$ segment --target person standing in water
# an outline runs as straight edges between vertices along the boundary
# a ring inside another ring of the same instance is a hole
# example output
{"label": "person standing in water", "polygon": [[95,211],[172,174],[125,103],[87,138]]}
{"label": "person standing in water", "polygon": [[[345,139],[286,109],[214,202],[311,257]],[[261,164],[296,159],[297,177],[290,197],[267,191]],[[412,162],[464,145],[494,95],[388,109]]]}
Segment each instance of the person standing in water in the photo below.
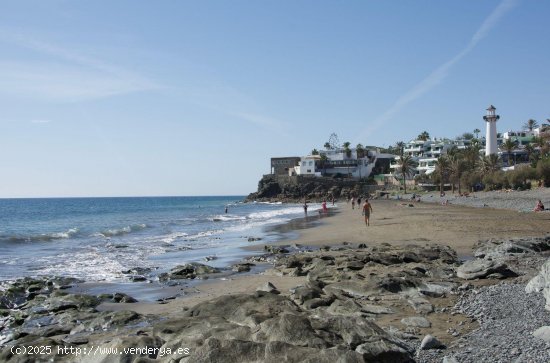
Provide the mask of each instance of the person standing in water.
{"label": "person standing in water", "polygon": [[370,224],[369,219],[371,214],[373,210],[371,205],[368,200],[369,199],[365,199],[365,201],[363,205],[362,214],[363,214],[365,218],[365,222],[366,226],[369,226]]}
{"label": "person standing in water", "polygon": [[307,211],[308,207],[307,202],[305,199],[304,202],[303,207],[305,215],[307,216]]}

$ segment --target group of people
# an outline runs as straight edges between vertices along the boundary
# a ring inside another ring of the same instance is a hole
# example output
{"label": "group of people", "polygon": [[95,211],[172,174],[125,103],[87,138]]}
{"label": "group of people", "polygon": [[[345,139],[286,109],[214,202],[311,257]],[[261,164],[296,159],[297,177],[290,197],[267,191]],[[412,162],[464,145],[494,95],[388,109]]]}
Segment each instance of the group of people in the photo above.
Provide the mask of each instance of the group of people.
{"label": "group of people", "polygon": [[[320,212],[327,213],[328,211],[327,204],[326,200],[323,200],[322,205],[322,210],[318,211]],[[304,201],[303,207],[305,215],[307,216],[308,206],[307,201],[305,198]],[[334,198],[332,201],[332,202],[334,206]]]}
{"label": "group of people", "polygon": [[[366,226],[370,226],[370,216],[373,210],[371,205],[366,197],[362,206],[362,214],[364,217]],[[355,209],[355,203],[359,206],[362,200],[361,198],[357,198],[357,200],[354,196],[351,200],[352,204],[352,209]],[[324,199],[321,205],[322,209],[318,213],[328,213],[327,203]],[[305,216],[307,216],[308,210],[308,206],[307,201],[308,200],[304,199],[303,207]],[[334,206],[334,199],[332,199],[332,203]],[[349,198],[348,201],[349,203]]]}

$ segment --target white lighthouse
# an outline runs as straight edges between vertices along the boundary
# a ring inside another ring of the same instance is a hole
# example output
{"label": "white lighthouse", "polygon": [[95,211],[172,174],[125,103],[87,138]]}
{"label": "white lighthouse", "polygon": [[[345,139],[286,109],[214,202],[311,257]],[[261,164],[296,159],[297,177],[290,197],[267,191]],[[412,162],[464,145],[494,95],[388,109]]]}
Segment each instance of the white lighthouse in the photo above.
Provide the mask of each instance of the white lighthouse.
{"label": "white lighthouse", "polygon": [[487,156],[493,154],[497,154],[497,139],[496,122],[501,117],[495,113],[496,109],[492,104],[487,110],[487,114],[483,118],[486,122],[486,148],[485,155]]}

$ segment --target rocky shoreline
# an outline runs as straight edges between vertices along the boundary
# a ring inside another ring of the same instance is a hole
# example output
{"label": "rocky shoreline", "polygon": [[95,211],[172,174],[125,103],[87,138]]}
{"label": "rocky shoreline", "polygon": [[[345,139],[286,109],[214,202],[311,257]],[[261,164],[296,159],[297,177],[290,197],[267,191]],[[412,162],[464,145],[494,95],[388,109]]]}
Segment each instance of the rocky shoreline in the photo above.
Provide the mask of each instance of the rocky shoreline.
{"label": "rocky shoreline", "polygon": [[[67,287],[77,282],[70,279],[24,279],[4,287],[0,299],[1,360],[9,362],[37,361],[144,362],[280,361],[282,356],[288,362],[331,362],[335,360],[349,362],[442,362],[511,361],[517,358],[521,361],[547,361],[550,344],[531,335],[533,331],[550,324],[548,312],[543,310],[544,302],[541,293],[523,294],[525,287],[550,255],[550,236],[509,240],[486,240],[477,246],[472,260],[460,261],[452,248],[438,245],[372,246],[347,244],[323,247],[317,250],[305,249],[280,246],[267,246],[265,255],[252,257],[240,266],[245,270],[255,263],[268,261],[273,264],[273,274],[280,276],[305,276],[305,283],[284,292],[271,284],[258,287],[256,293],[228,295],[205,301],[169,317],[144,315],[131,311],[98,311],[100,302],[132,303],[132,297],[122,294],[95,296],[66,293]],[[214,274],[219,272],[197,264],[178,268],[167,279],[194,278],[203,273]],[[550,276],[543,275],[530,284],[533,291],[544,290],[550,297]],[[103,349],[91,355],[79,356],[70,353],[69,347],[83,351],[95,346]],[[150,351],[131,351],[132,347],[149,347]],[[47,347],[49,351],[38,352],[36,347]]]}
{"label": "rocky shoreline", "polygon": [[[231,292],[200,300],[194,305],[184,305],[167,313],[155,313],[155,307],[168,306],[176,296],[160,300],[144,312],[131,307],[138,305],[130,293],[88,295],[79,293],[74,288],[83,282],[68,278],[28,278],[0,285],[0,361],[13,362],[203,362],[222,361],[255,362],[259,361],[318,362],[451,362],[508,361],[535,362],[549,360],[550,334],[549,308],[550,298],[550,236],[517,238],[490,238],[476,243],[470,259],[461,260],[453,248],[406,233],[408,244],[368,243],[373,239],[375,228],[356,239],[367,243],[345,242],[318,247],[302,245],[266,245],[264,251],[226,269],[217,269],[204,264],[189,264],[176,267],[161,276],[159,283],[175,287],[210,277],[220,281],[252,273],[262,266],[272,266],[263,276],[266,284],[257,284],[255,292]],[[411,220],[426,221],[422,215],[445,212],[455,219],[460,211],[443,207],[401,208],[389,200],[377,206],[378,230],[386,239],[387,229],[401,217],[410,216]],[[494,201],[491,208],[507,208],[520,211],[535,198],[544,200],[547,189],[526,192],[480,193],[467,197],[454,197],[452,204]],[[341,225],[357,213],[345,214],[344,220],[334,221],[338,232],[353,225]],[[526,218],[528,225],[547,222],[540,213],[536,218]],[[283,288],[267,281],[301,281]],[[145,271],[134,271],[136,275],[148,277]],[[421,200],[429,200],[427,193]],[[382,205],[386,209],[380,217]]]}

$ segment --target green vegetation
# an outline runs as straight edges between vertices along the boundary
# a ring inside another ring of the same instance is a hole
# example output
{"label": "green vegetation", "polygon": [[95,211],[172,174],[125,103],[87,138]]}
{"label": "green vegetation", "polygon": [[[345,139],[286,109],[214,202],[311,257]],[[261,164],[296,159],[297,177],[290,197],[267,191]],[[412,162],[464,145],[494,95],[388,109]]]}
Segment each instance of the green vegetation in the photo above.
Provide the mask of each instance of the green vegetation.
{"label": "green vegetation", "polygon": [[417,166],[415,161],[413,160],[411,156],[407,155],[405,156],[401,155],[398,160],[398,169],[397,169],[402,175],[402,179],[404,190],[405,195],[406,193],[406,177],[410,177],[414,172],[414,168]]}

